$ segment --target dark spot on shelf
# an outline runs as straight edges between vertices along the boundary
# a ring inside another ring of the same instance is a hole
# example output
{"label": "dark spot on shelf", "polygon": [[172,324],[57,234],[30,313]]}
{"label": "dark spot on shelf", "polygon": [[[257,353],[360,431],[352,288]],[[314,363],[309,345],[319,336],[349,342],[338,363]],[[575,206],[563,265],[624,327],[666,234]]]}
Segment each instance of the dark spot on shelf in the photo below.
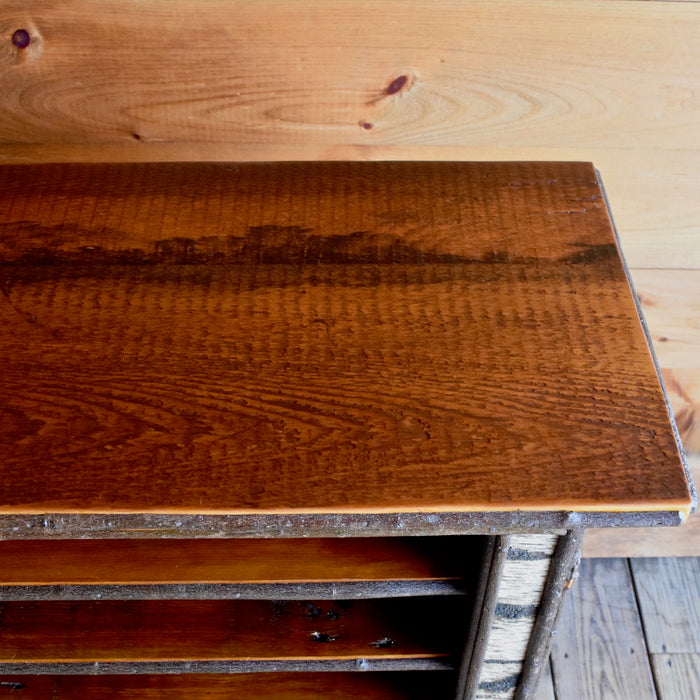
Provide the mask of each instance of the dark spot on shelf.
{"label": "dark spot on shelf", "polygon": [[401,91],[405,87],[408,82],[408,76],[402,75],[393,80],[386,89],[386,95],[393,95]]}
{"label": "dark spot on shelf", "polygon": [[659,341],[660,342],[664,342],[662,343],[668,342],[669,338],[664,336],[663,336],[658,339]]}
{"label": "dark spot on shelf", "polygon": [[377,648],[392,648],[396,646],[396,642],[392,639],[387,637],[383,637],[383,638],[369,644]]}
{"label": "dark spot on shelf", "polygon": [[369,122],[363,120],[363,121],[360,122],[361,127],[366,130],[369,130],[373,128],[373,125]]}
{"label": "dark spot on shelf", "polygon": [[31,37],[28,31],[24,29],[17,29],[12,36],[12,42],[14,46],[20,49],[27,48],[31,42]]}
{"label": "dark spot on shelf", "polygon": [[319,617],[322,615],[322,610],[318,607],[312,604],[307,604],[307,611],[308,609],[307,617],[311,619]]}
{"label": "dark spot on shelf", "polygon": [[333,635],[328,633],[316,632],[312,632],[311,637],[312,641],[319,643],[329,643],[337,640],[340,637],[337,635]]}
{"label": "dark spot on shelf", "polygon": [[134,132],[132,135],[133,139],[140,141],[142,140],[142,136],[139,134]]}

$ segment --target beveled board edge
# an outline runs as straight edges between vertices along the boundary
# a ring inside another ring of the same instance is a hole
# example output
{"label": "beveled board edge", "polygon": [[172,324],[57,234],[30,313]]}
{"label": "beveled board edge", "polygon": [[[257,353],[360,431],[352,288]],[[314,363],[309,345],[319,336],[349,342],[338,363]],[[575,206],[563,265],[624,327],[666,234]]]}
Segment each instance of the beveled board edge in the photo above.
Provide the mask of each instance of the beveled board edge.
{"label": "beveled board edge", "polygon": [[661,369],[641,303],[635,289],[630,270],[625,257],[618,230],[614,220],[610,203],[600,171],[596,168],[596,173],[600,190],[603,196],[610,225],[614,235],[620,260],[631,292],[657,378],[660,385],[669,420],[685,474],[691,498],[691,505],[686,515],[693,515],[698,509],[698,493],[692,477],[686,454],[677,425]]}
{"label": "beveled board edge", "polygon": [[684,523],[685,513],[676,511],[603,512],[528,511],[505,512],[337,514],[208,514],[146,513],[0,514],[0,539],[113,539],[170,538],[275,538],[298,537],[352,537],[458,535],[488,535],[518,533],[559,533],[578,528],[676,526]]}

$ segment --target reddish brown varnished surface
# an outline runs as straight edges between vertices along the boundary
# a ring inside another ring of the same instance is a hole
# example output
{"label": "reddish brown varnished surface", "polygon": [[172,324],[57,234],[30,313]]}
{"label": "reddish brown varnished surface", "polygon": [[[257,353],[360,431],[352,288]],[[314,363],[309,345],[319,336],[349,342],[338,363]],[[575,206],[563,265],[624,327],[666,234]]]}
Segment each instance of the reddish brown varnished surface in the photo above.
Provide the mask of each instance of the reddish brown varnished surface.
{"label": "reddish brown varnished surface", "polygon": [[75,700],[80,697],[95,700],[127,700],[134,697],[143,700],[181,700],[185,698],[202,698],[208,700],[230,700],[237,697],[252,698],[259,700],[316,700],[320,697],[326,700],[353,700],[360,698],[371,700],[423,700],[427,697],[449,697],[454,684],[450,673],[314,673],[294,672],[290,673],[215,674],[179,674],[95,676],[26,676],[0,676],[0,697],[12,700]]}
{"label": "reddish brown varnished surface", "polygon": [[362,658],[389,659],[429,659],[455,655],[462,640],[460,631],[455,629],[454,620],[466,615],[463,605],[455,607],[455,599],[440,597],[390,599],[379,601],[194,601],[12,602],[2,604],[3,635],[0,644],[0,663],[63,662],[67,663],[126,662],[244,661],[350,659]]}
{"label": "reddish brown varnished surface", "polygon": [[0,169],[0,394],[0,510],[7,512],[340,512],[546,510],[689,510],[690,498],[675,439],[594,169],[586,164],[309,163],[266,165],[156,165],[20,166]]}
{"label": "reddish brown varnished surface", "polygon": [[299,583],[333,581],[367,582],[388,580],[403,581],[457,580],[469,569],[474,570],[479,564],[479,549],[468,550],[465,544],[452,538],[435,537],[427,539],[393,537],[386,538],[284,539],[225,539],[221,540],[191,539],[4,541],[0,542],[0,586],[31,585],[206,583]]}

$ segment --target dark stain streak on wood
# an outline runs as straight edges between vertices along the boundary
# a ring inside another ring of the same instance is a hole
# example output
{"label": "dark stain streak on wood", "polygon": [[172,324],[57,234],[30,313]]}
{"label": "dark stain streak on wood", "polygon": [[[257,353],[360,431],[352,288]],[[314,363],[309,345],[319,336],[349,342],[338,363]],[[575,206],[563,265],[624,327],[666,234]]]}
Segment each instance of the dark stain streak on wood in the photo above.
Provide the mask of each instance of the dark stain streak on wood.
{"label": "dark stain streak on wood", "polygon": [[[689,496],[663,399],[604,206],[574,217],[546,215],[552,209],[567,209],[573,199],[597,196],[592,167],[582,164],[383,163],[284,163],[252,165],[187,164],[0,167],[0,277],[3,293],[0,346],[2,410],[14,427],[6,433],[0,419],[1,501],[10,512],[102,512],[232,514],[264,512],[268,528],[279,512],[411,513],[418,508],[444,513],[509,511],[574,511],[595,505],[597,511],[682,510]],[[31,327],[38,342],[26,342]]]}
{"label": "dark stain streak on wood", "polygon": [[[304,227],[271,225],[249,227],[247,236],[209,237],[199,238],[179,236],[153,240],[151,250],[128,248],[105,248],[97,244],[85,244],[66,249],[60,246],[61,240],[77,237],[94,238],[105,235],[117,240],[124,237],[124,232],[102,230],[97,237],[93,231],[62,225],[42,226],[36,222],[23,221],[10,224],[0,224],[0,233],[5,239],[4,243],[12,252],[0,256],[0,265],[74,265],[78,264],[99,265],[313,265],[538,265],[558,262],[548,258],[512,255],[507,251],[485,251],[479,258],[427,249],[408,243],[399,235],[361,231],[338,235],[319,235]],[[580,249],[558,261],[568,264],[585,264],[616,256],[616,244],[595,245],[581,242],[572,244]],[[56,246],[30,245],[33,239],[51,240],[59,242]]]}
{"label": "dark stain streak on wood", "polygon": [[618,250],[615,243],[609,243],[607,244],[592,245],[586,244],[575,244],[581,250],[564,258],[564,262],[570,264],[583,265],[592,263],[603,260],[615,260],[618,255]]}

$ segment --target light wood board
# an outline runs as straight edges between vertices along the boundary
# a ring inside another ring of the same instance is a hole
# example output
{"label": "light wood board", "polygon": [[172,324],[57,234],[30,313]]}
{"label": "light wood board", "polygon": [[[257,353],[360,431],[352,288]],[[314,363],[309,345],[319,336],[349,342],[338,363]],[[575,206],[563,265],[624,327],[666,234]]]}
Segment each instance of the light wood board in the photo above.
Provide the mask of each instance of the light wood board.
{"label": "light wood board", "polygon": [[648,558],[631,560],[631,567],[640,609],[643,618],[647,643],[650,653],[700,653],[700,557],[686,557],[682,558]]}
{"label": "light wood board", "polygon": [[700,690],[700,654],[655,654],[651,658],[654,675],[657,687],[659,700],[677,700],[697,697]]}
{"label": "light wood board", "polygon": [[557,700],[595,700],[607,698],[618,700],[655,700],[656,696],[643,633],[639,618],[626,559],[586,559],[581,563],[579,580],[567,594],[554,638],[551,657],[555,691]]}
{"label": "light wood board", "polygon": [[[0,115],[0,137],[5,144],[118,143],[132,150],[150,142],[178,142],[184,155],[187,143],[364,145],[413,143],[497,146],[517,144],[543,148],[608,147],[631,150],[653,143],[657,148],[679,148],[679,134],[698,135],[698,81],[700,10],[698,4],[618,1],[554,2],[550,0],[520,0],[496,5],[486,0],[441,2],[439,12],[424,2],[350,0],[337,7],[318,0],[291,0],[287,2],[186,2],[70,0],[59,5],[45,0],[23,3],[4,3],[0,21],[3,31],[0,83],[5,105]],[[25,29],[32,41],[24,48],[12,44],[11,37],[17,29]]]}

